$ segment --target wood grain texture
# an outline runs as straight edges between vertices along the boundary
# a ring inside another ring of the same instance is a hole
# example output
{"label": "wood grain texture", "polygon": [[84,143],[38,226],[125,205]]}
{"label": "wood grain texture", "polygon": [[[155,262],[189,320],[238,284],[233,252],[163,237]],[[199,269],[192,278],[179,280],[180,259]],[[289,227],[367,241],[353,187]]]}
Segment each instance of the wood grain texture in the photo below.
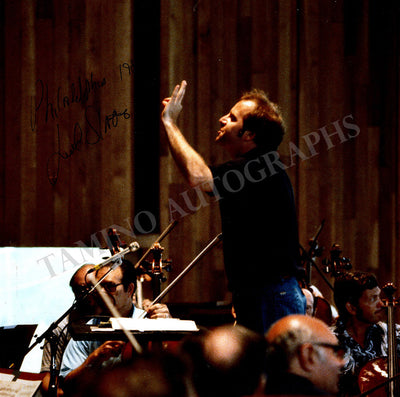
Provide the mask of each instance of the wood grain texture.
{"label": "wood grain texture", "polygon": [[[170,0],[156,3],[160,8],[160,103],[183,78],[189,82],[179,123],[190,144],[203,155],[207,163],[216,164],[228,158],[214,142],[219,118],[228,112],[242,92],[255,87],[265,90],[280,107],[286,120],[287,132],[280,149],[282,163],[286,164],[295,190],[301,244],[306,248],[323,220],[326,224],[319,240],[328,259],[332,243],[338,243],[355,268],[375,272],[382,283],[397,279],[399,272],[399,149],[399,60],[398,1],[389,1],[382,5],[367,1],[257,0],[246,1],[232,0]],[[89,245],[103,239],[102,234],[110,225],[118,225],[125,229],[123,240],[131,241],[136,214],[135,191],[146,192],[146,183],[135,183],[134,174],[152,172],[135,159],[135,119],[123,116],[134,115],[135,79],[144,78],[134,73],[133,45],[135,1],[6,1],[1,5],[0,118],[3,132],[0,136],[0,244],[18,246],[72,246],[78,242]],[[168,278],[175,277],[220,230],[218,204],[188,188],[172,159],[161,127],[157,174],[159,181],[159,230],[164,230],[173,216],[179,218],[179,224],[165,241],[165,255],[173,260],[173,269]],[[221,247],[216,247],[166,300],[193,302],[229,300],[224,273]],[[331,298],[331,292],[315,271],[312,280]],[[243,264],[244,283],[251,283],[251,264]],[[78,86],[89,88],[84,100]],[[119,67],[128,63],[133,69]]]}

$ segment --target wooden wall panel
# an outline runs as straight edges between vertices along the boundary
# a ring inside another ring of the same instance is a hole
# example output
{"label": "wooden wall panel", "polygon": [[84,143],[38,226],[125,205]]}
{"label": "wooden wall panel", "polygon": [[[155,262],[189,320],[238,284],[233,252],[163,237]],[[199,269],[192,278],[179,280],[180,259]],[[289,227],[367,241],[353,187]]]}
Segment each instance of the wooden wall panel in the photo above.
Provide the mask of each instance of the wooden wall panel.
{"label": "wooden wall panel", "polygon": [[[188,140],[205,158],[208,163],[212,154],[210,147],[215,136],[212,131],[217,131],[218,122],[215,118],[215,107],[219,102],[220,91],[216,88],[222,83],[218,78],[218,72],[224,71],[219,65],[225,53],[221,47],[225,42],[224,38],[227,33],[221,24],[221,4],[217,2],[201,2],[197,4],[186,2],[168,2],[175,20],[185,20],[178,31],[175,24],[169,32],[173,46],[168,46],[170,54],[167,60],[171,74],[167,92],[164,96],[169,95],[174,85],[184,79],[188,82],[187,94],[184,101],[184,109],[180,118],[180,122]],[[167,152],[168,169],[162,166],[160,180],[161,191],[165,190],[167,180],[171,181],[166,199],[175,201],[190,214],[182,217],[178,216],[179,224],[172,233],[166,249],[173,261],[173,269],[170,276],[174,277],[190,263],[194,258],[219,232],[215,218],[219,216],[217,207],[206,205],[196,212],[189,211],[183,199],[183,195],[187,195],[194,206],[201,206],[205,198],[196,198],[196,192],[188,188],[172,161],[169,152]],[[226,289],[214,284],[215,280],[213,274],[216,267],[220,273],[222,269],[221,253],[217,249],[205,257],[189,274],[181,287],[171,292],[169,299],[181,301],[211,301],[224,299]],[[179,59],[179,55],[188,57],[186,62],[175,64],[174,60]],[[210,101],[210,91],[216,93]],[[171,70],[171,62],[177,69]],[[213,35],[215,29],[219,32]],[[218,43],[213,43],[214,37]],[[207,284],[207,288],[201,287]],[[165,219],[162,212],[161,217]]]}
{"label": "wooden wall panel", "polygon": [[127,226],[133,219],[132,139],[133,105],[132,97],[133,73],[121,76],[119,66],[124,62],[132,63],[132,5],[126,1],[106,2],[90,1],[86,2],[76,1],[71,2],[38,0],[34,2],[6,2],[4,7],[5,23],[4,47],[6,78],[4,84],[6,94],[5,113],[18,115],[16,119],[4,120],[4,130],[10,131],[4,139],[5,146],[4,223],[8,228],[2,228],[1,241],[3,245],[44,246],[48,245],[69,246],[80,240],[90,245],[92,235],[113,224]]}
{"label": "wooden wall panel", "polygon": [[[58,7],[53,7],[54,28],[54,32],[46,32],[52,43],[55,37],[57,38],[57,56],[53,58],[55,83],[50,91],[50,96],[60,87],[65,96],[70,83],[75,83],[77,77],[75,69],[76,65],[70,56],[75,55],[71,50],[73,43],[79,43],[76,37],[71,37],[74,31],[70,26],[70,18],[74,14],[72,5],[65,4],[60,3]],[[65,167],[64,161],[61,161],[59,174],[60,182],[53,186],[49,183],[48,176],[52,176],[56,167],[55,158],[49,161],[49,170],[45,161],[41,162],[41,169],[38,188],[39,195],[42,189],[50,189],[50,193],[46,193],[53,196],[53,201],[47,209],[54,213],[53,218],[54,229],[51,245],[61,246],[66,243],[65,238],[70,234],[70,222],[66,221],[75,215],[73,211],[70,213],[68,204],[70,191],[68,182],[69,166]],[[62,105],[59,112],[59,116],[63,122],[58,123],[60,133],[60,137],[64,137],[73,131],[74,119],[70,112]],[[44,147],[44,151],[40,158],[47,159],[51,153],[58,150],[58,135],[57,124],[53,124],[47,139],[39,138],[42,143],[48,142],[49,147]],[[51,72],[41,66],[38,73],[36,75],[36,79],[40,79],[47,83],[47,78]],[[47,60],[46,46],[43,46],[42,42],[38,37],[36,45],[41,47],[43,55],[40,59]],[[44,127],[43,119],[41,119],[40,132]],[[85,6],[80,14],[84,19],[85,11]],[[51,18],[48,22],[50,26],[53,25]],[[78,185],[78,179],[73,183]],[[38,241],[34,244],[43,244]],[[81,202],[79,207],[84,207]],[[78,45],[78,49],[84,46]],[[82,26],[82,19],[79,24]]]}
{"label": "wooden wall panel", "polygon": [[[25,230],[25,237],[27,241],[33,242],[36,231],[35,225],[31,220],[32,215],[35,216],[36,201],[35,197],[37,164],[36,153],[36,136],[30,133],[21,135],[21,163],[31,165],[27,168],[27,172],[21,175],[21,182],[22,188],[20,201],[21,219],[21,229]],[[21,103],[22,109],[29,109],[30,105],[30,97],[29,92],[32,95],[35,84],[34,77],[34,65],[32,61],[34,54],[35,43],[33,10],[33,4],[28,2],[24,2],[21,7],[22,35],[23,39],[21,49],[21,69],[23,72],[20,77],[22,89],[29,95],[23,95]],[[27,112],[22,112],[21,117],[19,122],[21,129],[30,125],[30,114]]]}
{"label": "wooden wall panel", "polygon": [[[7,115],[20,115],[22,112],[20,100],[22,90],[20,77],[22,73],[20,62],[21,57],[20,48],[20,37],[23,24],[22,18],[17,21],[9,20],[5,14],[4,19],[4,37],[8,37],[4,44],[4,52],[9,55],[4,66],[4,80],[2,83],[4,87],[4,114],[3,131],[7,132],[3,135],[5,162],[4,184],[3,187],[5,191],[4,214],[4,241],[8,244],[18,244],[19,238],[20,218],[21,177],[19,167],[21,159],[21,137],[18,131],[19,122],[12,122]],[[21,5],[19,2],[15,2],[7,9],[15,15],[20,16]],[[7,155],[12,152],[12,156]]]}

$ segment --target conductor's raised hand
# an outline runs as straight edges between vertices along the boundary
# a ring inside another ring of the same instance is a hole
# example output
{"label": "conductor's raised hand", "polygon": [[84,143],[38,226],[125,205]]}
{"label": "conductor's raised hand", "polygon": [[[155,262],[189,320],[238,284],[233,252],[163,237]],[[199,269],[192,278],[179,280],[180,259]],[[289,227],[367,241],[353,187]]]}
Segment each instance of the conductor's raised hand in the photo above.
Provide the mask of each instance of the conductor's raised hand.
{"label": "conductor's raised hand", "polygon": [[171,122],[176,123],[178,117],[182,109],[182,101],[185,94],[187,83],[184,79],[180,85],[176,85],[172,94],[170,98],[165,98],[162,103],[164,106],[162,113],[162,118],[163,122]]}

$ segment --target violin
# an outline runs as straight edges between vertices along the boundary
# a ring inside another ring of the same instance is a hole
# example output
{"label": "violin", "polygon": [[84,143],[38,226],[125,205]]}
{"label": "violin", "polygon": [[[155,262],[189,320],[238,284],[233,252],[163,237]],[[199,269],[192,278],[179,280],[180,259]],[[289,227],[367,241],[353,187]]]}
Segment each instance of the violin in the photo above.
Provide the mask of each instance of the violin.
{"label": "violin", "polygon": [[164,249],[157,241],[152,247],[151,250],[153,258],[149,272],[151,275],[152,284],[153,298],[154,299],[160,294],[161,290],[161,283],[167,280],[166,279],[163,273],[163,269],[164,267],[162,259],[162,253]]}
{"label": "violin", "polygon": [[367,395],[375,397],[393,397],[398,396],[399,388],[397,378],[399,365],[396,353],[396,337],[395,332],[394,309],[398,304],[398,300],[393,297],[394,293],[396,289],[392,283],[387,283],[382,289],[386,296],[386,299],[382,299],[387,309],[388,354],[388,357],[379,357],[367,363],[360,371],[358,378],[358,384],[362,395]]}
{"label": "violin", "polygon": [[[151,275],[148,270],[148,264],[145,260],[156,244],[159,244],[173,229],[179,221],[175,220],[170,223],[153,244],[143,255],[135,265],[135,268],[138,273],[137,287],[136,296],[137,300],[136,305],[137,307],[142,308],[143,296],[142,282],[146,281],[151,281],[152,279]],[[170,266],[164,266],[168,272],[170,270]],[[170,261],[163,261],[166,262],[170,263]],[[160,259],[161,262],[161,256]]]}
{"label": "violin", "polygon": [[335,319],[334,318],[331,306],[327,299],[320,295],[316,293],[311,285],[307,285],[303,283],[301,284],[302,290],[307,299],[307,309],[306,314],[319,319],[326,323],[329,326],[333,325]]}
{"label": "violin", "polygon": [[311,270],[313,265],[328,286],[333,290],[333,287],[324,274],[324,273],[331,273],[335,278],[340,274],[342,270],[348,270],[352,267],[349,259],[341,256],[342,252],[339,245],[334,243],[330,252],[331,258],[323,260],[324,272],[321,271],[315,263],[315,258],[321,256],[325,248],[318,245],[318,238],[322,231],[325,221],[323,220],[315,237],[309,240],[309,244],[310,248],[308,252],[300,246],[303,252],[301,256],[301,259],[304,265],[305,276],[301,283],[303,289],[310,291],[314,298],[312,316],[321,320],[329,326],[333,325],[335,320],[330,303],[325,298],[314,293],[311,287]]}
{"label": "violin", "polygon": [[321,320],[327,324],[328,326],[332,326],[334,322],[334,317],[333,315],[331,306],[329,302],[325,298],[318,296],[314,296],[314,308],[313,317],[315,317]]}
{"label": "violin", "polygon": [[342,252],[340,245],[335,242],[332,246],[330,253],[330,259],[323,259],[323,265],[325,269],[325,273],[331,273],[335,278],[339,276],[343,271],[349,271],[352,267],[352,265],[349,258],[341,256]]}
{"label": "violin", "polygon": [[145,259],[150,253],[152,258],[150,261],[142,259],[139,266],[135,267],[138,273],[138,277],[141,282],[146,281],[150,281],[151,283],[153,298],[154,300],[161,292],[161,284],[167,280],[163,270],[170,271],[171,265],[170,267],[171,260],[162,260],[162,253],[164,249],[159,242],[155,242],[148,251],[144,257]]}

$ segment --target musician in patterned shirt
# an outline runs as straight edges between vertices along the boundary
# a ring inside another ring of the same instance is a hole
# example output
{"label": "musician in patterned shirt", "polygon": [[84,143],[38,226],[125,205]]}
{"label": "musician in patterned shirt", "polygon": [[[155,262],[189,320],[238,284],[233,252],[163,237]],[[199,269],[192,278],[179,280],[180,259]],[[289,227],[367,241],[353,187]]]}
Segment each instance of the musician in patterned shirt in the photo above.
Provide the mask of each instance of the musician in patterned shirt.
{"label": "musician in patterned shirt", "polygon": [[[380,296],[381,292],[376,278],[373,274],[364,272],[349,272],[340,275],[336,280],[334,286],[334,300],[339,313],[339,317],[334,327],[334,331],[341,345],[346,351],[347,363],[344,368],[340,383],[341,394],[346,396],[359,394],[358,377],[360,370],[370,361],[378,357],[387,356],[387,333],[386,310]],[[399,326],[396,325],[397,340],[399,338]]]}

